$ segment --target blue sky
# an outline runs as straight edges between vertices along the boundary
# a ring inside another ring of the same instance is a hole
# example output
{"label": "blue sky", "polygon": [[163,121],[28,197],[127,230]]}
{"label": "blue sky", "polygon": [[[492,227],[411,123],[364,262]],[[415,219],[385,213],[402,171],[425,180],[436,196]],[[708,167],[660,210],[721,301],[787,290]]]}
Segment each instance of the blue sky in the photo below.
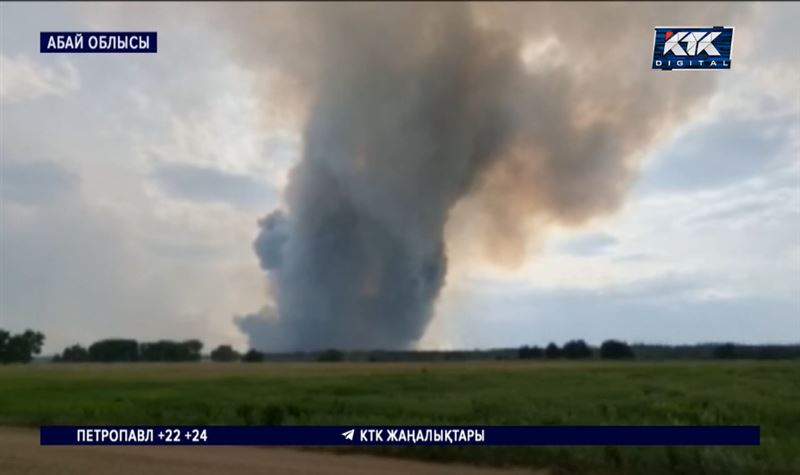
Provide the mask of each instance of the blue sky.
{"label": "blue sky", "polygon": [[[242,348],[247,343],[232,318],[263,306],[270,296],[251,245],[258,231],[257,220],[279,204],[289,171],[300,155],[301,138],[295,118],[264,98],[264,72],[232,53],[225,31],[192,8],[171,17],[161,10],[180,6],[95,4],[33,5],[3,3],[1,19],[0,224],[0,326],[16,331],[29,327],[45,331],[47,352],[105,337],[200,338],[208,345],[231,343]],[[524,262],[510,269],[464,253],[453,243],[450,275],[421,348],[516,346],[582,338],[596,344],[606,338],[668,343],[716,341],[800,342],[800,60],[794,36],[800,10],[797,4],[744,5],[737,19],[733,69],[710,73],[631,71],[656,83],[679,74],[716,74],[717,85],[681,124],[664,124],[664,135],[645,149],[636,180],[618,211],[579,227],[547,226],[534,232]],[[39,55],[39,30],[159,30],[159,52],[155,55]],[[646,5],[638,5],[644,34],[652,32]],[[551,48],[551,39],[531,43],[531,50]],[[649,57],[623,67],[647,69]]]}

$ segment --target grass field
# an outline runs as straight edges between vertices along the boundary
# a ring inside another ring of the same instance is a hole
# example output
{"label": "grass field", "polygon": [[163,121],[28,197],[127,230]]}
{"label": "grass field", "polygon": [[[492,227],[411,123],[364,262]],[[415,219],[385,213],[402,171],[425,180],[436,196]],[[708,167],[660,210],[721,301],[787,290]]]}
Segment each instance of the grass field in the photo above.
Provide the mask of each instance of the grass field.
{"label": "grass field", "polygon": [[738,362],[622,363],[553,363],[503,362],[416,364],[390,363],[233,364],[37,365],[0,367],[0,425],[22,425],[97,423],[142,424],[395,424],[400,425],[423,424],[529,425],[550,424],[754,424],[762,427],[761,447],[604,447],[590,448],[526,447],[395,447],[359,449],[368,452],[441,461],[461,461],[479,464],[548,467],[568,473],[653,474],[666,473],[704,474],[800,474],[800,362]]}

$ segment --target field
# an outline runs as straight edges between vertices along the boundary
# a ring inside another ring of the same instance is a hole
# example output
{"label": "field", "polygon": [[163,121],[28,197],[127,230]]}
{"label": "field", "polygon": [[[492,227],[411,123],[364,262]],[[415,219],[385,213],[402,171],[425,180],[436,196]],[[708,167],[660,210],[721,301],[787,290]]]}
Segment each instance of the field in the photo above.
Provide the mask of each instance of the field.
{"label": "field", "polygon": [[357,449],[366,452],[439,461],[456,461],[484,465],[541,468],[567,473],[652,474],[666,473],[705,474],[800,474],[800,362],[737,362],[600,363],[491,362],[473,363],[346,363],[62,365],[46,364],[0,367],[0,425],[20,426],[91,423],[145,424],[387,424],[474,424],[478,425],[601,424],[754,424],[762,427],[761,447],[607,447],[585,448],[531,447],[396,447]]}

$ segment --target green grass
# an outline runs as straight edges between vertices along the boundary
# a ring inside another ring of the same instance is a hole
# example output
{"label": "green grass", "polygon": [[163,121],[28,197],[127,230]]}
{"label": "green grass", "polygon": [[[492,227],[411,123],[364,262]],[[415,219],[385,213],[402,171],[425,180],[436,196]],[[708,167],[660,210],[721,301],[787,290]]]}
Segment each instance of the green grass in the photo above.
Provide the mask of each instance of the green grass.
{"label": "green grass", "polygon": [[404,364],[299,363],[252,364],[35,365],[0,367],[0,425],[25,425],[98,423],[130,424],[302,424],[371,425],[454,424],[499,425],[580,424],[753,424],[762,426],[761,447],[388,447],[359,449],[389,455],[480,464],[548,467],[568,473],[659,474],[799,474],[800,468],[800,364],[796,362],[741,362],[663,363],[545,363],[511,362]]}

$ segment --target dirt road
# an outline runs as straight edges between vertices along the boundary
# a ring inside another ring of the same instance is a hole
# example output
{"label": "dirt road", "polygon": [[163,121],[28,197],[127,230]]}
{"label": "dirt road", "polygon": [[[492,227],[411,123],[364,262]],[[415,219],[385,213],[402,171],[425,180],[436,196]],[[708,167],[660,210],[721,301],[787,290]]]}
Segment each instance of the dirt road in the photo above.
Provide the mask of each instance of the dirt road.
{"label": "dirt road", "polygon": [[[430,475],[434,474],[453,475],[530,475],[535,472],[525,470],[503,470],[454,465],[433,464],[363,455],[341,455],[280,448],[223,447],[112,447],[82,447],[40,446],[38,430],[0,428],[0,475],[122,475],[132,474],[157,475],[263,474],[288,475],[404,475],[409,474]],[[546,475],[545,471],[535,475]]]}

